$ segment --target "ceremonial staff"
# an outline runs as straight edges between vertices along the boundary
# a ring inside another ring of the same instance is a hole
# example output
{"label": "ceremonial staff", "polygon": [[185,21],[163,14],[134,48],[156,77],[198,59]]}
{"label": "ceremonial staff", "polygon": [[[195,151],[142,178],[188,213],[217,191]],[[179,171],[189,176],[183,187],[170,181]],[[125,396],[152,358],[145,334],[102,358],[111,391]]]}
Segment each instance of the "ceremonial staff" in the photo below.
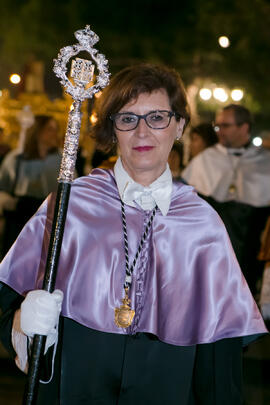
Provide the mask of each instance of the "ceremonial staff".
{"label": "ceremonial staff", "polygon": [[[73,178],[79,141],[81,122],[81,105],[84,100],[91,97],[107,85],[109,81],[109,75],[107,67],[107,61],[104,55],[100,54],[93,46],[99,41],[99,37],[91,30],[89,25],[82,30],[76,31],[75,36],[78,41],[75,45],[65,47],[60,50],[58,58],[54,60],[54,71],[57,77],[61,78],[60,83],[65,87],[65,92],[72,96],[74,101],[70,110],[69,115],[59,176],[56,202],[45,273],[43,284],[43,289],[49,292],[54,292],[57,270],[65,224],[71,185]],[[36,402],[39,379],[40,362],[45,346],[46,336],[36,334],[33,340],[32,351],[29,367],[27,384],[23,403],[26,405],[34,405]],[[67,65],[71,57],[76,56],[80,51],[85,51],[89,53],[94,65],[91,61],[78,58],[72,61],[70,76],[73,78],[74,84],[66,77]],[[93,85],[89,87],[86,86],[93,81],[95,64],[98,70],[98,74]]]}

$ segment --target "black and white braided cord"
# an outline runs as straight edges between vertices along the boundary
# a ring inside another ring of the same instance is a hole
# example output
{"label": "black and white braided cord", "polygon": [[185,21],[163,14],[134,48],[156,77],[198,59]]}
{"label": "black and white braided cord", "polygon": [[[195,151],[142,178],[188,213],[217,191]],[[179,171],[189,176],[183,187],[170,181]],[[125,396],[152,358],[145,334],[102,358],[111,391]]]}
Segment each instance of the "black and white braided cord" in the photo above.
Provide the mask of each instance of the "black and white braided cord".
{"label": "black and white braided cord", "polygon": [[128,242],[127,229],[125,210],[123,201],[121,199],[121,207],[122,219],[124,238],[125,261],[126,273],[126,274],[124,286],[125,289],[129,289],[131,285],[132,281],[132,274],[136,264],[138,258],[142,250],[142,248],[146,239],[156,213],[158,207],[156,205],[153,210],[150,217],[148,222],[145,227],[144,232],[139,243],[138,248],[133,261],[130,267],[129,266]]}

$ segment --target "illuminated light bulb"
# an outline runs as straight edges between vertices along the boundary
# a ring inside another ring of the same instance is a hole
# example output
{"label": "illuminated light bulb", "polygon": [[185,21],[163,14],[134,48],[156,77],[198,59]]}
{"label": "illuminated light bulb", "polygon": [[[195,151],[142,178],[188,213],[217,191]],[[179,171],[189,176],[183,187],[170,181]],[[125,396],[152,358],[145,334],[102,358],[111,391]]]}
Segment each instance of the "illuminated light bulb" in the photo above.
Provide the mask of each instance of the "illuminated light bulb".
{"label": "illuminated light bulb", "polygon": [[262,145],[262,138],[258,136],[254,138],[253,138],[252,142],[254,146],[257,146],[258,147]]}
{"label": "illuminated light bulb", "polygon": [[96,113],[92,113],[94,114],[91,114],[90,118],[90,122],[93,124],[95,124],[97,121],[97,117]]}
{"label": "illuminated light bulb", "polygon": [[20,83],[21,79],[21,77],[17,74],[12,74],[9,79],[12,84],[16,84]]}
{"label": "illuminated light bulb", "polygon": [[232,90],[231,94],[231,98],[235,101],[239,101],[243,98],[244,94],[244,92],[240,89],[236,89]]}
{"label": "illuminated light bulb", "polygon": [[224,48],[226,48],[230,46],[230,42],[228,37],[224,36],[220,36],[222,37],[219,37],[218,41],[220,46]]}
{"label": "illuminated light bulb", "polygon": [[201,99],[206,101],[210,99],[212,95],[212,91],[210,89],[206,88],[202,88],[199,93]]}
{"label": "illuminated light bulb", "polygon": [[2,95],[2,91],[0,89],[0,98]]}
{"label": "illuminated light bulb", "polygon": [[214,98],[218,100],[218,101],[225,102],[227,101],[228,97],[228,95],[226,91],[222,88],[215,88],[213,92],[213,94]]}

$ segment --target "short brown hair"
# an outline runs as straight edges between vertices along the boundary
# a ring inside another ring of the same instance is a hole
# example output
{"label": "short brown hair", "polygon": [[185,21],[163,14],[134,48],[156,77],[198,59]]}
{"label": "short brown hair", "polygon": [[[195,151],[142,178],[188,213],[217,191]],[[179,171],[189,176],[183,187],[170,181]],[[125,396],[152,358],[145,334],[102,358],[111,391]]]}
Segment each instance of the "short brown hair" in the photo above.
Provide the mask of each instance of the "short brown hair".
{"label": "short brown hair", "polygon": [[252,126],[253,120],[252,116],[249,110],[245,107],[241,105],[235,104],[230,104],[224,107],[223,106],[223,111],[227,111],[229,110],[233,111],[235,119],[235,121],[237,125],[241,125],[247,123],[249,127],[249,131],[250,131]]}
{"label": "short brown hair", "polygon": [[194,133],[198,134],[203,140],[207,148],[217,143],[218,141],[218,137],[211,123],[202,123],[198,125],[191,128],[190,131],[190,135],[192,135]]}
{"label": "short brown hair", "polygon": [[116,74],[112,79],[108,87],[102,93],[101,97],[97,99],[96,103],[94,107],[97,115],[97,122],[93,127],[91,133],[92,137],[96,140],[98,148],[107,151],[111,150],[113,146],[114,130],[112,121],[109,117],[113,114],[117,113],[120,109],[130,101],[137,98],[141,93],[150,93],[156,90],[165,89],[168,95],[172,111],[179,115],[177,121],[181,117],[185,119],[185,128],[190,120],[189,110],[187,102],[185,90],[181,79],[179,73],[172,69],[164,66],[148,64],[140,64],[125,68]]}

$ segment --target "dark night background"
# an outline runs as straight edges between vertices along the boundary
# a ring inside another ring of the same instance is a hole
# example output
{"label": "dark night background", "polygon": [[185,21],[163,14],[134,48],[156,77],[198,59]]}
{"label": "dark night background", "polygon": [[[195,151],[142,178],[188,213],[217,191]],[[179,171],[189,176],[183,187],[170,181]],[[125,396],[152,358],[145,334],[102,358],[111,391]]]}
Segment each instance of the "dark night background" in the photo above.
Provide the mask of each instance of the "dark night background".
{"label": "dark night background", "polygon": [[[26,64],[33,59],[45,61],[46,73],[45,82],[46,90],[51,97],[59,96],[61,89],[52,72],[52,61],[61,47],[77,42],[72,33],[88,24],[99,35],[100,41],[96,47],[100,52],[105,54],[109,62],[109,67],[112,74],[124,66],[141,61],[160,62],[173,66],[180,72],[186,86],[194,82],[201,82],[207,78],[216,83],[226,84],[230,88],[239,87],[244,89],[246,95],[243,101],[256,115],[256,122],[260,129],[267,129],[270,110],[269,92],[270,88],[269,65],[270,41],[270,0],[183,0],[177,1],[143,0],[131,1],[117,0],[113,1],[55,0],[1,0],[0,38],[0,88],[11,88],[8,79],[10,73],[16,72],[22,75]],[[220,35],[226,35],[230,38],[231,46],[225,49],[219,46],[217,40]]]}

